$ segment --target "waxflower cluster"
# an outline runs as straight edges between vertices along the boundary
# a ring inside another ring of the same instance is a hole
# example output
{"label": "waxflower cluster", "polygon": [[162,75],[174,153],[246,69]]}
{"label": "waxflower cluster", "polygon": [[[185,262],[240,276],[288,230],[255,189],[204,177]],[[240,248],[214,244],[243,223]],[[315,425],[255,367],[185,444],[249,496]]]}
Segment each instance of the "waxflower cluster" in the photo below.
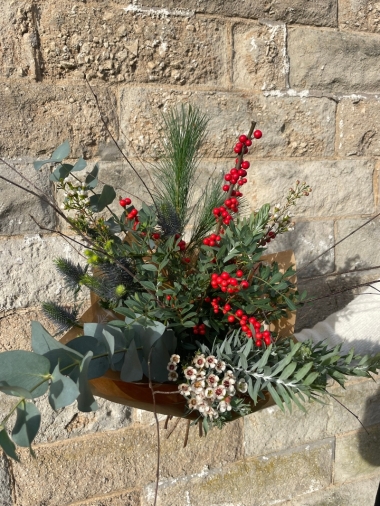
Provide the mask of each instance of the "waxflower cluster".
{"label": "waxflower cluster", "polygon": [[68,177],[64,178],[60,188],[64,190],[64,200],[61,206],[62,210],[72,210],[81,211],[88,210],[90,203],[89,193],[87,184],[78,180],[70,174]]}
{"label": "waxflower cluster", "polygon": [[[187,382],[178,385],[178,390],[187,400],[187,406],[190,411],[197,410],[201,416],[209,418],[211,420],[216,420],[222,414],[231,411],[233,408],[231,401],[238,393],[246,393],[248,389],[248,385],[244,379],[238,380],[231,370],[226,370],[227,364],[223,361],[218,359],[213,355],[206,356],[206,355],[198,352],[193,359],[191,365],[184,367],[183,372],[184,377]],[[168,368],[174,366],[172,361],[168,363]]]}

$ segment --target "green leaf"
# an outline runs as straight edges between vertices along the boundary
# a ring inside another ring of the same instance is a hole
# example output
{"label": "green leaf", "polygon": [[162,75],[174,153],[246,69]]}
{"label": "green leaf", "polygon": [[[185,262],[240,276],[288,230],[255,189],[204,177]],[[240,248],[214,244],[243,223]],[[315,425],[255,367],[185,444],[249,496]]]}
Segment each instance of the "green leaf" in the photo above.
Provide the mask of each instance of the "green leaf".
{"label": "green leaf", "polygon": [[279,379],[281,380],[285,380],[291,376],[297,367],[297,362],[291,362],[290,364],[286,366],[281,375]]}
{"label": "green leaf", "polygon": [[248,364],[246,356],[245,357],[244,353],[238,352],[239,360],[238,366],[240,366],[244,369],[246,370],[248,368]]}
{"label": "green leaf", "polygon": [[90,188],[93,189],[97,186],[98,182],[98,181],[97,177],[99,172],[99,168],[98,164],[95,164],[92,171],[88,174],[85,180],[86,185]]}
{"label": "green leaf", "polygon": [[262,381],[262,379],[261,378],[257,378],[253,387],[252,391],[248,390],[250,395],[253,400],[255,404],[257,404],[257,400],[258,394],[259,393]]}
{"label": "green leaf", "polygon": [[140,284],[145,288],[148,290],[154,291],[156,290],[156,286],[150,281],[140,281]]}
{"label": "green leaf", "polygon": [[285,411],[285,409],[282,401],[280,397],[275,389],[271,383],[269,382],[267,385],[268,392],[270,393],[272,397],[275,402],[280,408],[284,413]]}
{"label": "green leaf", "polygon": [[291,311],[295,311],[297,309],[293,302],[287,297],[284,294],[283,296],[285,301]]}
{"label": "green leaf", "polygon": [[264,368],[268,360],[270,354],[272,350],[272,345],[269,345],[267,349],[265,351],[260,360],[255,365],[254,369],[259,369]]}
{"label": "green leaf", "polygon": [[77,364],[79,365],[83,358],[83,355],[68,347],[53,338],[39,322],[32,321],[31,325],[32,327],[32,349],[37,354],[42,355],[48,359],[50,363],[50,373],[54,370],[59,361],[60,363],[61,369],[67,367],[72,364],[73,365]]}
{"label": "green leaf", "polygon": [[125,355],[123,366],[121,370],[120,377],[121,381],[129,382],[138,381],[142,379],[143,375],[143,371],[139,356],[136,347],[135,341],[132,341],[129,346],[128,350]]}
{"label": "green leaf", "polygon": [[80,371],[79,376],[77,382],[79,389],[79,395],[77,399],[78,405],[78,409],[83,412],[89,412],[98,410],[98,405],[91,391],[90,385],[88,381],[88,373],[89,367],[93,354],[90,350],[85,356],[82,361],[80,367]]}
{"label": "green leaf", "polygon": [[119,314],[121,314],[130,318],[133,320],[136,318],[136,314],[130,309],[125,307],[118,307],[113,310],[113,311]]}
{"label": "green leaf", "polygon": [[155,272],[158,270],[156,265],[147,263],[141,266],[142,269],[145,270]]}
{"label": "green leaf", "polygon": [[50,160],[56,162],[60,162],[65,158],[69,156],[70,152],[70,145],[68,141],[67,140],[62,144],[55,150],[51,156]]}
{"label": "green leaf", "polygon": [[52,380],[50,386],[49,402],[54,411],[72,404],[76,400],[79,395],[79,389],[75,382],[68,377],[61,374],[58,363],[52,374]]}
{"label": "green leaf", "polygon": [[49,158],[48,160],[35,161],[34,160],[33,165],[36,170],[38,170],[44,165],[51,162],[51,161]]}
{"label": "green leaf", "polygon": [[318,377],[320,373],[318,372],[312,372],[307,376],[305,380],[303,380],[303,384],[307,386],[311,385],[317,378]]}
{"label": "green leaf", "polygon": [[289,388],[288,391],[290,395],[290,396],[294,402],[298,407],[300,410],[306,413],[307,411],[306,409],[297,397],[296,393],[293,392],[292,388]]}
{"label": "green leaf", "polygon": [[195,326],[196,324],[195,322],[191,321],[185,321],[184,323],[183,321],[183,326],[187,328],[190,328]]}
{"label": "green leaf", "polygon": [[[0,353],[0,380],[2,384],[8,385],[14,387],[19,387],[30,392],[33,398],[41,396],[47,391],[49,375],[50,363],[48,359],[42,356],[32,352],[21,350],[14,350]],[[12,395],[11,391],[7,392]]]}
{"label": "green leaf", "polygon": [[16,447],[12,440],[10,438],[5,428],[4,428],[0,424],[0,446],[3,450],[7,456],[19,462],[19,458],[16,452]]}
{"label": "green leaf", "polygon": [[49,180],[55,182],[59,182],[61,178],[62,179],[65,179],[70,173],[73,169],[73,165],[69,164],[64,164],[58,166],[49,177]]}
{"label": "green leaf", "polygon": [[17,408],[16,412],[17,414],[16,422],[12,432],[12,440],[18,445],[24,447],[29,447],[37,434],[40,426],[41,416],[37,407],[31,402],[27,402],[23,401]]}
{"label": "green leaf", "polygon": [[[88,351],[92,351],[94,356],[103,354],[108,352],[106,347],[104,343],[99,342],[95,337],[91,336],[81,336],[77,338],[72,340],[68,344],[68,346],[81,354],[82,356],[86,355]],[[90,363],[88,371],[88,378],[91,379],[100,377],[104,375],[109,368],[109,361],[107,356],[103,356],[95,359],[93,358]]]}
{"label": "green leaf", "polygon": [[33,395],[27,390],[23,388],[19,387],[13,386],[8,385],[6,382],[0,381],[0,392],[2,392],[8,395],[19,397],[23,397],[27,399],[32,399]]}
{"label": "green leaf", "polygon": [[109,185],[105,184],[103,188],[101,194],[97,203],[97,212],[100,212],[104,210],[104,208],[111,204],[116,197],[116,193],[113,187]]}
{"label": "green leaf", "polygon": [[87,165],[87,163],[84,159],[80,157],[76,163],[75,164],[72,170],[74,172],[83,170]]}
{"label": "green leaf", "polygon": [[313,366],[314,364],[314,362],[308,362],[298,371],[297,372],[294,377],[295,380],[298,381],[302,380],[309,372]]}

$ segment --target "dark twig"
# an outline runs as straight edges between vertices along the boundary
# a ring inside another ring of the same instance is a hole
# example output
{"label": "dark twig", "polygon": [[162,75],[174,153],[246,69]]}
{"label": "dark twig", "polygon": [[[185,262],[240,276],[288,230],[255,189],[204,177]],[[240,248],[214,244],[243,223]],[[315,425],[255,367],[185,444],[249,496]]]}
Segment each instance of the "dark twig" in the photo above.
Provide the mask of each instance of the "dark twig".
{"label": "dark twig", "polygon": [[151,198],[156,208],[155,200],[149,188],[146,184],[144,180],[137,171],[132,164],[119,145],[114,136],[110,130],[102,114],[97,96],[95,93],[88,80],[86,78],[86,81],[94,98],[102,122],[107,132],[111,138],[119,152],[120,152],[122,156],[139,179],[147,191]]}
{"label": "dark twig", "polygon": [[376,283],[380,280],[373,280],[368,282],[359,284],[351,287],[336,291],[326,295],[320,297],[307,299],[303,302],[304,304],[312,302],[336,295],[342,293],[356,289],[356,288],[372,286],[372,283]]}
{"label": "dark twig", "polygon": [[186,430],[185,435],[184,443],[183,447],[185,448],[187,446],[189,434],[190,424],[191,424],[191,420],[189,419],[187,422]]}
{"label": "dark twig", "polygon": [[358,415],[357,415],[353,412],[346,406],[341,402],[332,394],[326,390],[324,391],[331,397],[340,405],[345,409],[352,415],[356,418],[362,427],[366,432],[369,436],[369,432],[361,421]]}
{"label": "dark twig", "polygon": [[153,506],[156,506],[157,502],[160,471],[160,431],[159,422],[156,409],[156,401],[155,396],[156,392],[154,390],[153,385],[151,379],[151,356],[153,348],[152,346],[149,353],[148,362],[149,382],[149,386],[152,392],[154,415],[156,425],[157,433],[157,460],[156,475],[155,494]]}

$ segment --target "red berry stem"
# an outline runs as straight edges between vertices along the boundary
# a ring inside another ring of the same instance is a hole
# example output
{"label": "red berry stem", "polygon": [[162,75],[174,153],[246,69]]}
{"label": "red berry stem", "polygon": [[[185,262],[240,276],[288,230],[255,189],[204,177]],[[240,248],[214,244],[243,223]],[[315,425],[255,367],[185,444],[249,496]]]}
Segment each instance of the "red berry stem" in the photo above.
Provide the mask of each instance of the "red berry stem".
{"label": "red berry stem", "polygon": [[[239,153],[235,163],[235,169],[240,169],[244,154],[244,149],[242,149],[240,153]],[[252,121],[251,124],[247,137],[249,139],[251,139],[256,125],[256,121]],[[218,236],[223,222],[223,218],[221,215],[218,220],[218,221],[215,233]],[[226,200],[230,198],[234,189],[235,185],[230,184],[230,186],[226,196]]]}

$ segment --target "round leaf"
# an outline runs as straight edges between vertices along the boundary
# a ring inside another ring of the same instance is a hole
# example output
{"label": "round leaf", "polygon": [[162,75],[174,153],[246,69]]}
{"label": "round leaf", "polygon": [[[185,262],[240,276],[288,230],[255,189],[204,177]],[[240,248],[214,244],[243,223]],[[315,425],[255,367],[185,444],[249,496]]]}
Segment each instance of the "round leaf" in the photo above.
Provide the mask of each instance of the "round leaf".
{"label": "round leaf", "polygon": [[34,398],[42,395],[48,390],[48,381],[49,377],[50,363],[48,359],[42,356],[32,352],[21,350],[14,350],[0,353],[0,381],[4,382],[8,385],[22,388],[30,392]]}
{"label": "round leaf", "polygon": [[17,445],[24,447],[29,447],[37,434],[40,426],[41,418],[39,410],[33,403],[24,401],[17,409],[17,416],[16,423],[12,432],[12,438]]}

